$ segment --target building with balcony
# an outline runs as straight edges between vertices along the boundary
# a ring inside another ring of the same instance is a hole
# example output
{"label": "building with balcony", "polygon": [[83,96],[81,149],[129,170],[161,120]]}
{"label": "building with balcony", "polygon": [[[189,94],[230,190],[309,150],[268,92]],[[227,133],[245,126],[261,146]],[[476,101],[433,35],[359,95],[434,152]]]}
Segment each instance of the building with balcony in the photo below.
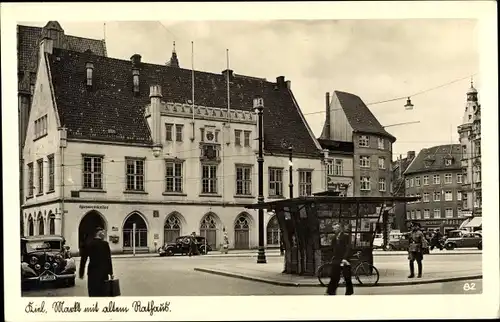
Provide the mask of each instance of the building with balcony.
{"label": "building with balcony", "polygon": [[461,165],[461,148],[459,144],[447,144],[433,147],[421,150],[408,167],[404,173],[405,185],[405,196],[419,197],[421,201],[407,203],[406,208],[406,217],[407,221],[419,222],[424,229],[435,229],[439,228],[443,233],[458,228],[463,221],[463,217],[461,209],[462,205],[462,191],[463,175]]}
{"label": "building with balcony", "polygon": [[[217,250],[227,232],[231,248],[252,248],[258,245],[257,213],[244,207],[257,201],[257,122],[253,104],[254,96],[261,96],[264,106],[264,195],[267,200],[288,197],[287,179],[293,175],[294,195],[306,195],[325,190],[321,147],[307,124],[291,89],[291,83],[281,76],[274,83],[264,79],[234,74],[230,69],[217,74],[180,68],[178,63],[165,66],[145,63],[137,53],[129,61],[109,58],[89,51],[82,52],[53,47],[54,40],[45,36],[40,45],[39,64],[23,153],[25,178],[23,185],[26,193],[22,208],[24,235],[62,234],[73,249],[85,242],[97,225],[104,227],[113,252],[154,251],[162,244],[173,240],[178,236],[195,233],[206,237],[209,244]],[[279,229],[271,214],[266,214],[267,246],[279,246]],[[294,146],[293,173],[288,172],[288,146]]]}
{"label": "building with balcony", "polygon": [[[398,160],[392,162],[392,192],[394,196],[399,196],[403,197],[406,196],[406,188],[404,176],[404,173],[408,167],[415,157],[415,151],[408,151],[404,159],[402,154],[396,159]],[[406,219],[406,203],[397,203],[394,209],[395,219],[393,224],[392,229],[401,231],[402,232],[406,232],[408,229]]]}
{"label": "building with balcony", "polygon": [[24,180],[23,176],[24,172],[23,170],[22,150],[25,139],[34,92],[37,75],[38,65],[40,60],[39,53],[39,44],[43,37],[47,37],[53,40],[52,44],[54,48],[63,48],[73,51],[82,52],[90,48],[95,55],[107,56],[105,41],[74,36],[66,35],[60,24],[56,21],[49,21],[43,28],[30,26],[17,25],[18,92],[18,125],[20,172],[20,202],[23,203],[24,198],[22,189]]}
{"label": "building with balcony", "polygon": [[467,218],[462,227],[473,229],[480,229],[482,224],[482,202],[481,169],[481,107],[478,101],[478,93],[471,82],[471,86],[467,92],[467,100],[462,123],[458,128],[461,148],[461,163],[463,174],[462,192],[463,190],[462,208],[463,216]]}

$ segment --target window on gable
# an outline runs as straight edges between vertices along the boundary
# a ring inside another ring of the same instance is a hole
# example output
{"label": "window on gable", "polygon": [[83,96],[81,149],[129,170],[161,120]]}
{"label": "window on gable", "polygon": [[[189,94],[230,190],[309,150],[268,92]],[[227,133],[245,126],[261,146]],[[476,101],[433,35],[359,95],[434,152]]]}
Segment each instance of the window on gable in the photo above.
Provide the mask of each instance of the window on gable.
{"label": "window on gable", "polygon": [[362,134],[359,138],[359,147],[369,147],[369,136],[363,135]]}
{"label": "window on gable", "polygon": [[446,159],[445,162],[446,167],[447,166],[451,166],[452,164],[452,159]]}
{"label": "window on gable", "polygon": [[48,128],[48,123],[47,125],[48,119],[47,115],[45,115],[35,120],[34,125],[34,140],[38,139],[38,138],[42,137],[47,134]]}

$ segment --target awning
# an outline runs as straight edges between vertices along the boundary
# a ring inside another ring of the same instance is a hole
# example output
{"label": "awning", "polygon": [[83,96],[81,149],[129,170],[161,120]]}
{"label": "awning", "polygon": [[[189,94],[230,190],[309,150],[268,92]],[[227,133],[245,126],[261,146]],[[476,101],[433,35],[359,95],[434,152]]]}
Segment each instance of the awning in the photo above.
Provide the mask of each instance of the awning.
{"label": "awning", "polygon": [[460,229],[465,228],[467,224],[471,221],[471,218],[467,218],[469,219],[464,220],[461,225],[460,225],[458,229]]}
{"label": "awning", "polygon": [[481,227],[482,223],[482,217],[473,217],[470,222],[465,225],[465,227],[469,227],[474,228]]}

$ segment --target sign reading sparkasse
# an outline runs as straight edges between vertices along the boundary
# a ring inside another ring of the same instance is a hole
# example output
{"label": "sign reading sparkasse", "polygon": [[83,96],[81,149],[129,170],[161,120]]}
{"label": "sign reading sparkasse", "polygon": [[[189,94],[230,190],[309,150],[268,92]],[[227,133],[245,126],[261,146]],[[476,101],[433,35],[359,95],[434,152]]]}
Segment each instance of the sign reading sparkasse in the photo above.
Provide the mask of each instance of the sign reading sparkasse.
{"label": "sign reading sparkasse", "polygon": [[80,204],[79,207],[81,209],[101,209],[105,210],[109,208],[109,206],[107,205],[84,205]]}

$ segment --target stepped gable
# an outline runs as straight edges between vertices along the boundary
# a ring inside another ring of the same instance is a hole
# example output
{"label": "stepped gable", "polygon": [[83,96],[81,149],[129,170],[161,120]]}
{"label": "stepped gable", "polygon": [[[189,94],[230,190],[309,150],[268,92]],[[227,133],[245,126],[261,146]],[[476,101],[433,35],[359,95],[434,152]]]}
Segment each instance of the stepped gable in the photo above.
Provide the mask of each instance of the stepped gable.
{"label": "stepped gable", "polygon": [[[150,103],[149,93],[150,85],[158,84],[162,86],[163,101],[173,103],[190,104],[192,92],[191,83],[191,70],[160,65],[140,63],[140,94],[136,96],[133,92],[132,63],[128,61],[55,48],[48,58],[54,90],[61,121],[68,129],[68,138],[74,138],[151,144],[150,130],[144,117],[144,107]],[[292,92],[286,87],[279,88],[276,83],[244,76],[236,76],[230,81],[231,110],[253,111],[253,98],[257,95],[263,96],[265,107],[264,114],[265,148],[267,152],[282,153],[287,152],[288,145],[294,146],[294,154],[312,155],[317,156],[319,152],[298,110]],[[222,74],[195,71],[195,105],[227,109],[227,90],[226,77]],[[85,84],[86,76],[85,65],[88,60],[93,61],[93,88],[88,90]],[[116,133],[110,135],[108,129],[114,129]]]}
{"label": "stepped gable", "polygon": [[395,137],[386,131],[359,96],[350,93],[339,91],[335,91],[336,96],[337,96],[345,114],[354,132],[383,135],[390,139],[392,142],[397,141]]}

